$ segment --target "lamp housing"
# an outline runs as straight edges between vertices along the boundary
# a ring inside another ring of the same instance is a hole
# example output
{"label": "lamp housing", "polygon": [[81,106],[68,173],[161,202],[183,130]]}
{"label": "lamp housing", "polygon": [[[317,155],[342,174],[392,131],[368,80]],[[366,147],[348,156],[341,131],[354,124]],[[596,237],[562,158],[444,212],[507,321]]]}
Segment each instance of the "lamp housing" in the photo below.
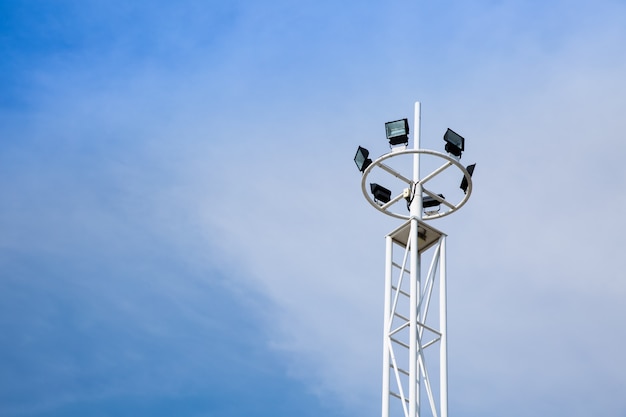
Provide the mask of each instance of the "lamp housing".
{"label": "lamp housing", "polygon": [[[425,208],[435,207],[440,206],[441,202],[433,197],[427,195],[423,197],[422,202],[422,207]],[[442,199],[445,199],[444,195],[440,194],[437,195]]]}
{"label": "lamp housing", "polygon": [[401,144],[408,145],[408,141],[409,129],[408,119],[403,119],[385,123],[386,136],[391,146],[399,145]]}
{"label": "lamp housing", "polygon": [[371,192],[376,202],[384,203],[388,203],[391,199],[391,191],[384,187],[375,183],[371,183],[370,186]]}
{"label": "lamp housing", "polygon": [[360,172],[363,173],[372,162],[372,161],[369,157],[369,151],[363,147],[359,146],[355,155],[354,160]]}
{"label": "lamp housing", "polygon": [[[467,180],[465,176],[463,176],[460,186],[460,188],[465,192],[463,193],[467,194],[467,189],[469,185]],[[476,164],[475,162],[474,164],[468,165],[466,168],[471,178],[473,174]]]}
{"label": "lamp housing", "polygon": [[443,138],[446,143],[445,150],[449,153],[455,156],[460,158],[462,153],[464,150],[464,138],[452,130],[448,128]]}

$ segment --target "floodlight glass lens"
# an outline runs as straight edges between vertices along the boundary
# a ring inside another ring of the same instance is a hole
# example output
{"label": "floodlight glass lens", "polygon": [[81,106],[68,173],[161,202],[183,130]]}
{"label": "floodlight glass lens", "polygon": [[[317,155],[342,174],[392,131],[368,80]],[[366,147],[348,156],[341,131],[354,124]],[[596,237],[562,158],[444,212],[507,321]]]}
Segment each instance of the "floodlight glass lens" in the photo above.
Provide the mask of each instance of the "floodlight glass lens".
{"label": "floodlight glass lens", "polygon": [[359,149],[356,154],[355,159],[357,165],[362,166],[366,159],[367,159],[367,155],[363,148],[359,148]]}
{"label": "floodlight glass lens", "polygon": [[400,135],[404,135],[405,131],[403,123],[399,122],[395,122],[387,124],[387,136],[390,137],[394,137]]}

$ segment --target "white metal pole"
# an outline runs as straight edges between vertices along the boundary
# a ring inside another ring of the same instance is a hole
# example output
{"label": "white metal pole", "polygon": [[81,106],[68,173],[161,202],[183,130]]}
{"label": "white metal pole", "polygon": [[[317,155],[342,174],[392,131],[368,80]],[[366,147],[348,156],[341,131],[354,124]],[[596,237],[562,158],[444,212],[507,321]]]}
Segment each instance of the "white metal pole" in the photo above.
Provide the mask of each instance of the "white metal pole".
{"label": "white metal pole", "polygon": [[[422,216],[422,185],[417,183],[420,179],[420,154],[416,152],[413,156],[413,182],[415,185],[411,196],[412,200],[410,207],[410,215],[411,219],[421,220]],[[414,112],[414,135],[413,133],[414,149],[416,150],[420,150],[421,122],[421,106],[420,102],[416,102]],[[417,222],[415,228],[417,233]],[[413,229],[413,224],[411,226]]]}
{"label": "white metal pole", "polygon": [[[420,136],[421,132],[420,128],[421,122],[421,102],[415,102],[414,113],[414,149],[420,149]],[[419,159],[417,162],[417,168],[419,168]],[[415,175],[415,170],[414,173]]]}
{"label": "white metal pole", "polygon": [[[418,244],[418,225],[421,218],[422,206],[422,188],[420,184],[417,184],[419,180],[419,162],[420,154],[415,153],[413,159],[413,183],[416,184],[413,190],[412,201],[410,208],[411,223],[410,234],[410,315],[409,370],[409,416],[414,417],[418,416],[419,386],[418,381],[420,377],[417,358],[418,348],[417,344],[418,340],[418,313],[417,309],[419,297],[420,273],[419,251]],[[419,149],[420,143],[420,124],[421,120],[420,111],[420,103],[416,101],[414,116],[414,133],[413,137],[415,149]]]}
{"label": "white metal pole", "polygon": [[440,298],[439,302],[440,308],[440,330],[441,334],[440,347],[440,403],[441,417],[448,417],[448,373],[447,368],[448,364],[447,351],[447,279],[446,256],[446,237],[444,234],[441,238],[440,249]]}
{"label": "white metal pole", "polygon": [[382,388],[382,417],[389,417],[390,383],[390,367],[389,336],[391,316],[391,294],[393,267],[392,251],[393,249],[393,241],[391,236],[387,235],[385,239],[386,248],[385,265],[384,304],[384,323],[383,346],[383,369],[382,375],[383,379]]}
{"label": "white metal pole", "polygon": [[419,377],[417,357],[417,324],[418,320],[417,309],[417,303],[419,291],[418,286],[419,264],[417,256],[417,224],[418,220],[414,217],[411,218],[410,241],[410,313],[409,370],[409,417],[416,417],[417,409],[417,402],[418,386],[417,382]]}

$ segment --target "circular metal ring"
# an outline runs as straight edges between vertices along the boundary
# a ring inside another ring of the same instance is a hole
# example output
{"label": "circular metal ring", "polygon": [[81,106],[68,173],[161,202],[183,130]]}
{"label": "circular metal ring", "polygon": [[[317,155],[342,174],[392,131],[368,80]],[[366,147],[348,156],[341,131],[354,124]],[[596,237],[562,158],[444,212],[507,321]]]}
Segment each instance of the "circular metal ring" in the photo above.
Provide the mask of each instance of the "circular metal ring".
{"label": "circular metal ring", "polygon": [[[430,220],[446,216],[458,210],[466,203],[470,196],[472,191],[472,183],[471,176],[467,170],[461,163],[451,156],[435,151],[423,149],[409,149],[400,151],[394,151],[386,154],[373,161],[363,172],[361,184],[362,191],[367,201],[378,210],[390,216],[401,219],[409,220],[412,217],[408,214],[401,214],[390,210],[389,208],[403,199],[396,197],[388,203],[380,205],[372,198],[366,187],[367,178],[374,168],[379,168],[389,173],[389,171],[383,168],[383,161],[397,156],[415,154],[421,154],[443,159],[450,164],[445,167],[440,168],[441,172],[434,171],[420,179],[418,182],[409,179],[408,182],[412,191],[416,184],[422,184],[422,181],[426,182],[442,172],[450,166],[454,166],[460,169],[468,185],[466,192],[461,201],[456,204],[451,204],[447,205],[448,210],[440,213],[426,214],[420,218],[423,220]],[[401,177],[407,182],[405,177]],[[390,175],[395,175],[391,172]],[[411,173],[410,178],[413,178]]]}

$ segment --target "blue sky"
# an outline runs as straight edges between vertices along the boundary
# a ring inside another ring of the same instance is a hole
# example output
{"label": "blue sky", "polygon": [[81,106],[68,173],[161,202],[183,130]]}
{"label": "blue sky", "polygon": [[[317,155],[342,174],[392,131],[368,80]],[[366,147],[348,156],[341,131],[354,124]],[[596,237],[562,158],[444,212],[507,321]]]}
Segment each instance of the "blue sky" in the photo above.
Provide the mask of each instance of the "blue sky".
{"label": "blue sky", "polygon": [[448,233],[450,396],[450,415],[479,416],[626,415],[626,361],[623,356],[626,284],[624,250],[626,171],[623,167],[626,96],[626,4],[622,1],[360,1],[134,1],[6,1],[0,2],[0,312],[0,416],[306,416],[377,416],[380,412],[383,238],[398,222],[371,209],[360,193],[360,176],[351,160],[358,144],[379,155],[386,151],[383,122],[411,116],[415,100],[422,102],[422,147],[441,150],[441,134],[449,127],[465,135],[468,162],[478,162],[471,200],[460,212],[434,224]]}

